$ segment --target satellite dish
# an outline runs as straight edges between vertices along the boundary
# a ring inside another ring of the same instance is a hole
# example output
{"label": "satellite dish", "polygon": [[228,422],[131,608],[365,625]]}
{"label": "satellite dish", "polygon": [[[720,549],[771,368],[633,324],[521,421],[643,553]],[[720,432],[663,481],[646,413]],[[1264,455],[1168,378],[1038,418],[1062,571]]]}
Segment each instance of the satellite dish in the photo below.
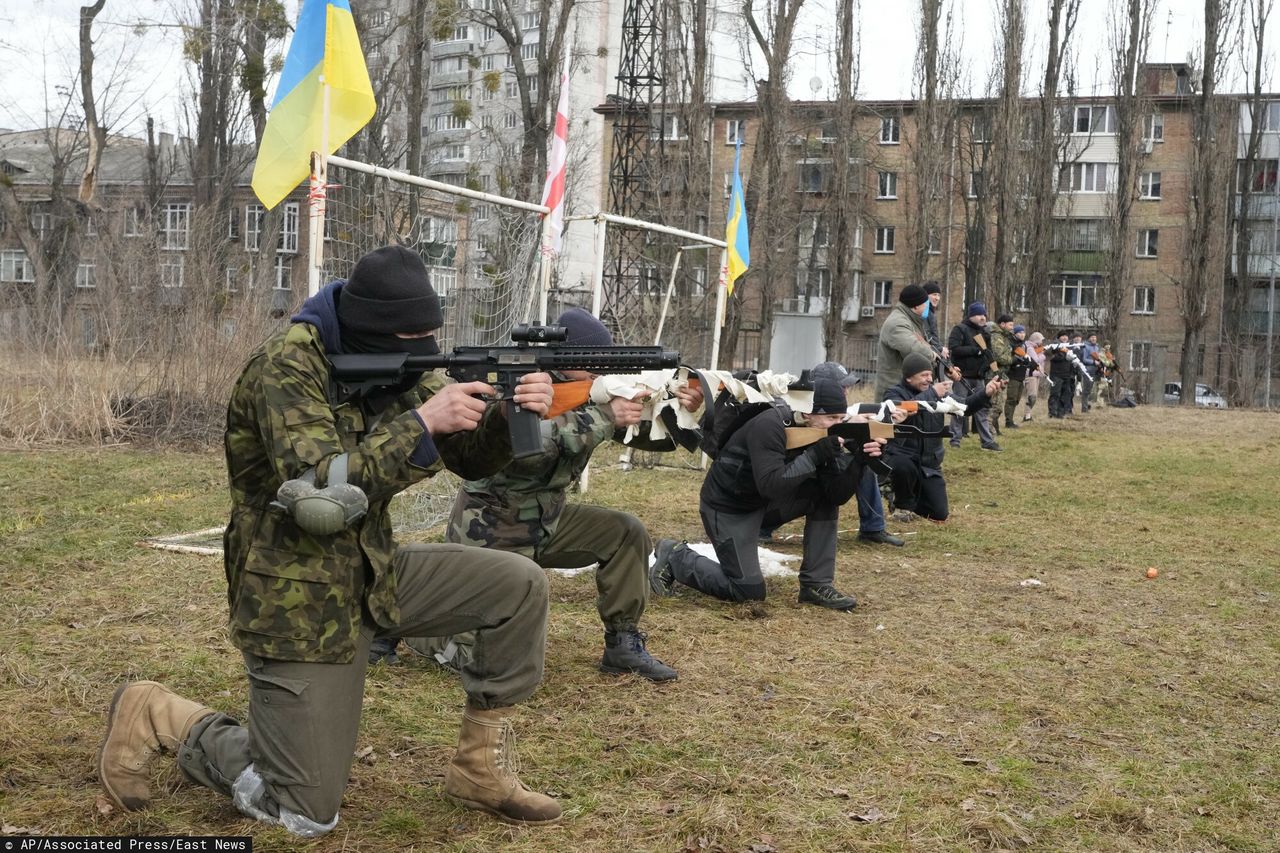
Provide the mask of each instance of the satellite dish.
{"label": "satellite dish", "polygon": [[825,84],[823,79],[821,77],[814,75],[809,82],[809,87],[814,95],[815,96],[823,89]]}

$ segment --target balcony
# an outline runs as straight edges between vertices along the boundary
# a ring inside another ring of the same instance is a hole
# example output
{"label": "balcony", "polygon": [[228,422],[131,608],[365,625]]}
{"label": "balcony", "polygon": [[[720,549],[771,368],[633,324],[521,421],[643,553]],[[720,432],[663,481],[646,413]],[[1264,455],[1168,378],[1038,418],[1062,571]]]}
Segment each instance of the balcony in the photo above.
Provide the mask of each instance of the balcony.
{"label": "balcony", "polygon": [[1049,323],[1052,327],[1077,329],[1099,325],[1104,322],[1108,311],[1101,306],[1050,306],[1047,311]]}
{"label": "balcony", "polygon": [[1049,256],[1049,261],[1051,269],[1064,272],[1101,272],[1105,269],[1106,255],[1105,251],[1052,250]]}

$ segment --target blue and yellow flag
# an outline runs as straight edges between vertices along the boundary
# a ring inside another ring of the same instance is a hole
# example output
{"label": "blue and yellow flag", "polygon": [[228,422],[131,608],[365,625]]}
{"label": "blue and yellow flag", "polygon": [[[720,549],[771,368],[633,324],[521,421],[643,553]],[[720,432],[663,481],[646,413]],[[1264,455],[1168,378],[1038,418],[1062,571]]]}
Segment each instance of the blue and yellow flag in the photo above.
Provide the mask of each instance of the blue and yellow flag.
{"label": "blue and yellow flag", "polygon": [[251,183],[260,201],[268,208],[273,208],[310,174],[310,152],[321,150],[324,137],[325,111],[324,89],[328,87],[329,99],[326,155],[333,153],[370,121],[377,107],[348,0],[304,0],[262,139]]}
{"label": "blue and yellow flag", "polygon": [[740,130],[735,153],[735,162],[731,196],[729,204],[726,235],[727,251],[727,265],[726,286],[727,294],[732,295],[735,282],[749,267],[750,257],[747,216],[740,172],[740,159],[742,143]]}

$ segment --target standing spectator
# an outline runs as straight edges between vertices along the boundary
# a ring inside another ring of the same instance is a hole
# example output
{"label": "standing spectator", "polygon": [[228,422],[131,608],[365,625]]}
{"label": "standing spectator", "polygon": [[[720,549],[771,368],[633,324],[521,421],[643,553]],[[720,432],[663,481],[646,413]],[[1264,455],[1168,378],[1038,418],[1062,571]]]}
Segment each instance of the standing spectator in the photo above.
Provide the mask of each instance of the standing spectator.
{"label": "standing spectator", "polygon": [[1051,386],[1048,402],[1050,418],[1062,419],[1070,412],[1071,399],[1074,392],[1074,378],[1075,370],[1071,362],[1069,346],[1070,333],[1064,330],[1059,333],[1058,338],[1059,347],[1053,349],[1048,358],[1049,366],[1048,376]]}
{"label": "standing spectator", "polygon": [[1026,394],[1026,401],[1023,422],[1031,421],[1033,417],[1032,413],[1038,398],[1040,387],[1046,381],[1044,364],[1047,359],[1043,350],[1044,334],[1035,331],[1027,340],[1027,354],[1030,360],[1035,363],[1035,369],[1024,379],[1024,387]]}
{"label": "standing spectator", "polygon": [[[961,375],[959,382],[961,397],[967,397],[985,385],[987,377],[995,368],[995,359],[986,336],[987,309],[982,302],[974,302],[968,308],[965,321],[958,324],[951,330],[948,340],[948,344],[953,360]],[[1002,450],[992,434],[988,408],[983,407],[974,413],[974,420],[981,444],[982,449],[997,452]],[[951,426],[951,446],[958,447],[964,434],[963,418],[953,416]]]}
{"label": "standing spectator", "polygon": [[[1006,313],[999,315],[994,326],[990,328],[991,344],[997,367],[997,372],[1000,378],[1007,379],[1014,360],[1013,351],[1016,344],[1013,338],[1012,331],[1014,324],[1013,317]],[[1001,434],[1000,417],[1006,406],[1007,389],[1002,387],[989,403],[994,415],[993,427],[997,435]],[[1007,419],[1006,425],[1017,427]]]}
{"label": "standing spectator", "polygon": [[1019,323],[1012,326],[1011,341],[1013,360],[1008,372],[1009,385],[1005,390],[1006,400],[1004,411],[1004,425],[1008,428],[1017,428],[1018,426],[1014,419],[1024,386],[1036,366],[1030,355],[1029,348],[1026,342],[1026,328]]}
{"label": "standing spectator", "polygon": [[949,350],[941,341],[938,329],[938,317],[941,298],[941,289],[937,281],[931,280],[924,283],[923,288],[928,298],[928,302],[924,311],[924,317],[926,338],[931,348],[945,360],[950,358]]}
{"label": "standing spectator", "polygon": [[897,305],[893,307],[880,329],[878,345],[878,366],[875,393],[875,400],[880,401],[889,387],[899,381],[901,366],[906,355],[912,352],[919,353],[932,361],[935,357],[935,350],[927,340],[924,313],[930,299],[920,285],[910,284],[903,288]]}
{"label": "standing spectator", "polygon": [[1098,338],[1096,332],[1091,332],[1087,337],[1079,354],[1089,378],[1082,391],[1082,411],[1088,411],[1097,400],[1099,372],[1101,365],[1097,358],[1101,350],[1098,344]]}

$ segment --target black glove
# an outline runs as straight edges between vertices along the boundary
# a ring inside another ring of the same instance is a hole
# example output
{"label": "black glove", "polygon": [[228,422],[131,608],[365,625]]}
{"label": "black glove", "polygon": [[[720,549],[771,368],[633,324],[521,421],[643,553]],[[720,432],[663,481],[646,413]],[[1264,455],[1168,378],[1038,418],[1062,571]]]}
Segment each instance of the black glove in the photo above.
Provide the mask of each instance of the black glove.
{"label": "black glove", "polygon": [[821,466],[835,459],[842,449],[839,437],[835,436],[827,436],[814,443],[809,450],[812,459],[817,466]]}

